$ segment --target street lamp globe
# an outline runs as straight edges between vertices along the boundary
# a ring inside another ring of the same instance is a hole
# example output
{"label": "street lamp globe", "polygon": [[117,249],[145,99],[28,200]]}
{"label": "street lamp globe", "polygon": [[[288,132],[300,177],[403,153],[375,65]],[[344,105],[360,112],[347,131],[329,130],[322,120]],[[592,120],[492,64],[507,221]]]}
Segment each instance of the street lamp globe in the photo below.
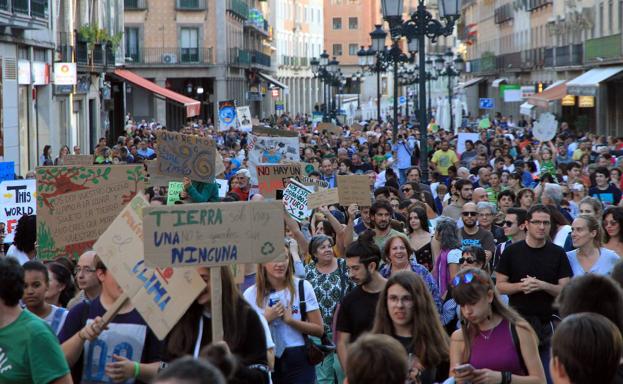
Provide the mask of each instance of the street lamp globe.
{"label": "street lamp globe", "polygon": [[386,20],[394,19],[398,18],[402,18],[403,9],[403,0],[381,0],[381,4],[383,17]]}
{"label": "street lamp globe", "polygon": [[439,15],[442,18],[458,18],[460,14],[461,3],[460,0],[440,0]]}
{"label": "street lamp globe", "polygon": [[445,62],[445,60],[440,56],[434,61],[435,65],[435,69],[438,71],[439,71],[443,70]]}
{"label": "street lamp globe", "polygon": [[408,41],[408,48],[409,52],[413,53],[417,53],[419,49],[419,41],[418,39],[414,37]]}
{"label": "street lamp globe", "polygon": [[372,46],[375,52],[380,54],[384,49],[387,33],[383,30],[382,25],[376,25],[375,30],[370,33],[370,35],[372,42]]}
{"label": "street lamp globe", "polygon": [[339,60],[338,62],[334,56],[332,60],[328,63],[327,69],[331,74],[335,74],[338,72]]}
{"label": "street lamp globe", "polygon": [[311,70],[312,68],[312,72],[315,76],[318,73],[320,62],[317,58],[316,59],[315,57],[310,60]]}
{"label": "street lamp globe", "polygon": [[366,66],[367,64],[367,52],[363,45],[357,53],[358,59],[358,65],[362,67]]}
{"label": "street lamp globe", "polygon": [[458,56],[454,61],[454,65],[455,67],[458,72],[463,72],[465,67],[465,62],[462,57]]}
{"label": "street lamp globe", "polygon": [[320,61],[319,65],[323,67],[326,67],[328,64],[329,58],[329,54],[328,54],[325,49],[321,55],[320,53]]}

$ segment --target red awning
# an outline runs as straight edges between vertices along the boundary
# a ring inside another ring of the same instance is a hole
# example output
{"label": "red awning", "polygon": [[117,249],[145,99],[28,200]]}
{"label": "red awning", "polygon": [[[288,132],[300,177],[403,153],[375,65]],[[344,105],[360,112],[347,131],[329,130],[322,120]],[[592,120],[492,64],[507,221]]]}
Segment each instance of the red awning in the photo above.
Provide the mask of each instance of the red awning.
{"label": "red awning", "polygon": [[198,101],[185,96],[158,85],[128,70],[120,69],[115,69],[114,74],[128,81],[149,91],[173,101],[182,104],[186,109],[186,116],[191,117],[199,115],[201,103]]}
{"label": "red awning", "polygon": [[535,95],[529,96],[527,99],[528,102],[538,107],[546,109],[549,107],[549,102],[553,101],[560,100],[567,94],[567,81],[561,81],[549,87],[540,93]]}

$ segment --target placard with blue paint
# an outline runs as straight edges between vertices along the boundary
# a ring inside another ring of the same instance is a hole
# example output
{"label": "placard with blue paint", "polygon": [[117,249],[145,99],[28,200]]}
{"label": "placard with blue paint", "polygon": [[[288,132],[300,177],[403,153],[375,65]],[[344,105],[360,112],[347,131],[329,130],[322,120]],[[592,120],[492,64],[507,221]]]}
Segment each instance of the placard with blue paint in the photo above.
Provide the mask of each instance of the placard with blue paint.
{"label": "placard with blue paint", "polygon": [[219,131],[225,131],[232,127],[235,128],[237,123],[237,117],[235,101],[233,100],[226,100],[222,101],[219,101]]}
{"label": "placard with blue paint", "polygon": [[15,178],[15,167],[14,162],[10,161],[12,162],[0,162],[0,182],[7,180],[14,180]]}
{"label": "placard with blue paint", "polygon": [[204,266],[211,267],[228,265],[236,263],[257,263],[271,261],[283,254],[283,208],[280,202],[256,201],[258,202],[208,203],[148,207],[143,210],[145,264],[150,267],[187,267]]}
{"label": "placard with blue paint", "polygon": [[158,143],[157,174],[166,175],[174,175],[179,180],[182,176],[186,176],[195,181],[211,182],[217,171],[216,163],[217,155],[216,145],[213,139],[192,135],[188,135],[170,131],[160,130],[157,134]]}
{"label": "placard with blue paint", "polygon": [[125,207],[94,245],[93,248],[128,296],[132,304],[138,311],[159,339],[163,340],[196,298],[205,289],[205,284],[196,269],[150,268],[145,265],[143,241],[143,210],[149,206],[149,201],[140,193]]}
{"label": "placard with blue paint", "polygon": [[27,179],[23,180],[11,180],[0,182],[0,222],[5,223],[5,234],[4,243],[12,243],[14,238],[17,221],[25,214],[32,215],[36,214],[36,208],[37,204],[36,197],[36,180],[32,179]]}

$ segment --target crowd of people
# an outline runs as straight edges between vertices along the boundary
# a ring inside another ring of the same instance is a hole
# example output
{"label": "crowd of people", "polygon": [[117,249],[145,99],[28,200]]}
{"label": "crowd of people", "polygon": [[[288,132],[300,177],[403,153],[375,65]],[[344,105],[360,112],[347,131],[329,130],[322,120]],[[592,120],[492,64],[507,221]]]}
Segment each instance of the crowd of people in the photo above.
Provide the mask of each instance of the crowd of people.
{"label": "crowd of people", "polygon": [[[159,341],[130,301],[107,325],[101,318],[123,292],[112,274],[94,251],[84,253],[77,259],[37,260],[36,216],[24,216],[19,220],[14,241],[0,260],[0,383],[98,383],[113,382],[162,383],[351,383],[443,383],[623,383],[622,353],[623,307],[623,210],[620,159],[623,139],[574,132],[562,122],[555,139],[544,144],[534,138],[529,125],[515,126],[507,117],[495,116],[490,129],[476,130],[480,139],[461,142],[460,136],[430,127],[427,141],[422,143],[419,131],[405,122],[398,126],[395,143],[390,123],[370,121],[343,127],[341,134],[319,132],[306,116],[282,116],[271,123],[273,128],[299,132],[300,160],[315,167],[307,176],[339,189],[338,175],[368,175],[372,205],[326,206],[314,209],[309,219],[299,222],[286,214],[284,225],[284,258],[244,267],[244,283],[236,284],[229,267],[221,268],[224,341],[212,342],[210,269],[197,268],[207,286],[163,341]],[[179,130],[183,133],[213,138],[222,156],[230,192],[220,199],[217,183],[180,178],[184,185],[181,203],[256,201],[276,198],[262,195],[252,183],[247,148],[248,133],[232,130],[220,132],[208,123],[196,122]],[[128,120],[125,135],[112,148],[101,138],[93,157],[96,164],[137,163],[157,157],[157,124]],[[62,164],[70,149],[64,146],[55,160],[46,145],[40,165]],[[150,204],[166,204],[167,187],[147,189]],[[418,161],[425,145],[429,155],[429,169],[422,169]]]}

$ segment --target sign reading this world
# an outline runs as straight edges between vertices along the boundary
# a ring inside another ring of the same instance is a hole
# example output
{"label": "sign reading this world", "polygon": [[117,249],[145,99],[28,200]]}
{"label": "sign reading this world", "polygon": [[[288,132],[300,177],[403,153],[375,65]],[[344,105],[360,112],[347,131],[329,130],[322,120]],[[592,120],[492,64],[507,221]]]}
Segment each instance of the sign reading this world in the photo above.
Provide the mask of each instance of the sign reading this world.
{"label": "sign reading this world", "polygon": [[13,242],[17,221],[24,215],[32,215],[36,214],[36,180],[31,179],[25,180],[13,180],[0,182],[0,222],[6,223],[4,243],[9,243]]}
{"label": "sign reading this world", "polygon": [[188,204],[168,206],[154,206],[143,209],[145,263],[148,267],[221,266],[237,263],[255,263],[273,260],[283,254],[283,209],[279,201],[272,202],[248,202]]}

